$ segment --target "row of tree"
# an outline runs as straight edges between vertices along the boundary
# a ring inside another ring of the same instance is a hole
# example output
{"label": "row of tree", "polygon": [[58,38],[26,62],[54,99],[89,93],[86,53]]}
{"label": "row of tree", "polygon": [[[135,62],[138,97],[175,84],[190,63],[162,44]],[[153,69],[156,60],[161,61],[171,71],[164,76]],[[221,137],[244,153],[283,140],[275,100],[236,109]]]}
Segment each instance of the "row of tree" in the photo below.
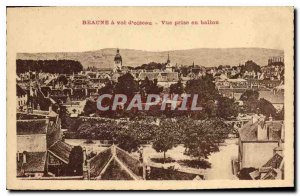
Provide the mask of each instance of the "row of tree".
{"label": "row of tree", "polygon": [[17,59],[16,62],[16,69],[17,73],[22,73],[30,71],[43,72],[47,73],[51,73],[70,74],[77,73],[83,70],[83,66],[82,65],[79,61],[69,60],[25,60]]}
{"label": "row of tree", "polygon": [[198,160],[205,159],[213,152],[219,151],[219,144],[225,140],[232,129],[233,128],[226,124],[220,119],[214,119],[196,120],[186,117],[179,117],[177,118],[162,118],[159,124],[147,121],[119,122],[111,120],[107,121],[99,120],[95,120],[81,121],[79,126],[75,130],[79,137],[89,139],[113,140],[116,143],[123,149],[129,152],[137,151],[141,145],[150,142],[155,150],[164,154],[164,158],[166,158],[166,152],[179,144],[183,144],[186,149],[186,154]]}
{"label": "row of tree", "polygon": [[[168,117],[183,116],[188,116],[197,119],[204,119],[210,117],[218,117],[226,119],[238,116],[238,106],[233,99],[221,96],[216,89],[211,75],[206,75],[199,79],[191,80],[186,83],[185,88],[181,81],[171,85],[169,90],[169,94],[176,94],[180,95],[184,93],[193,95],[198,94],[198,101],[197,106],[204,108],[200,111],[177,111],[179,110],[172,111],[166,110],[162,111],[154,109],[150,111],[135,111],[135,113],[123,111],[116,112],[111,110],[104,112],[97,111],[96,102],[91,100],[87,101],[86,105],[84,109],[85,115],[88,115],[96,113],[101,116],[110,117],[131,117],[147,115],[154,116],[159,116],[164,115]],[[133,97],[135,94],[140,93],[142,97],[148,94],[158,94],[162,93],[163,89],[162,87],[158,86],[157,80],[150,80],[147,78],[141,81],[136,81],[132,75],[128,73],[119,77],[117,82],[108,81],[108,83],[100,90],[100,94],[124,94],[128,97]]]}

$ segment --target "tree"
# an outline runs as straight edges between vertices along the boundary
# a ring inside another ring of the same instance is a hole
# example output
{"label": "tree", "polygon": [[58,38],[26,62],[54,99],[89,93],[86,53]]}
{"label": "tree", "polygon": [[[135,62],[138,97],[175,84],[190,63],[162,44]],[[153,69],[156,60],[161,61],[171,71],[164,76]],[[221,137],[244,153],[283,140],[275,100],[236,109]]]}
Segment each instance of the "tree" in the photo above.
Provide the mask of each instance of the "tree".
{"label": "tree", "polygon": [[158,83],[157,79],[152,80],[154,81],[148,79],[148,77],[146,77],[145,80],[142,80],[140,86],[139,85],[140,91],[143,95],[143,93],[150,94],[159,94],[163,91],[163,87],[159,87],[158,84]]}
{"label": "tree", "polygon": [[167,120],[163,120],[158,127],[155,134],[155,138],[153,143],[152,146],[157,152],[163,152],[164,156],[164,162],[165,164],[166,156],[166,152],[171,149],[176,145],[175,141],[174,132],[176,129],[175,124],[169,119],[165,119]]}
{"label": "tree", "polygon": [[259,92],[254,90],[247,90],[241,95],[240,100],[243,101],[249,101],[258,100],[259,96]]}
{"label": "tree", "polygon": [[65,86],[68,82],[68,80],[65,75],[59,75],[59,76],[57,80],[58,82],[64,84]]}
{"label": "tree", "polygon": [[129,97],[133,97],[138,91],[139,93],[139,87],[138,82],[134,80],[134,78],[130,73],[126,73],[118,78],[118,81],[115,87],[115,93],[118,94],[124,94],[128,96]]}
{"label": "tree", "polygon": [[272,103],[267,100],[263,98],[257,99],[259,98],[259,94],[258,91],[247,90],[242,94],[240,99],[243,101],[244,101],[244,107],[246,111],[247,112],[254,113],[258,112],[268,117],[271,115],[272,117],[276,117],[277,116],[277,112],[275,107],[274,107]]}
{"label": "tree", "polygon": [[118,134],[116,139],[119,147],[126,151],[130,153],[133,152],[137,151],[141,143],[141,142],[137,137],[135,134],[131,133],[131,131],[129,130],[123,130],[122,132]]}
{"label": "tree", "polygon": [[180,95],[184,92],[184,88],[182,82],[179,80],[177,83],[173,84],[170,85],[170,88],[169,93],[172,94],[176,94]]}
{"label": "tree", "polygon": [[277,114],[275,118],[277,119],[275,120],[284,120],[284,106]]}
{"label": "tree", "polygon": [[61,119],[61,128],[65,129],[70,127],[71,122],[70,117],[70,115],[68,111],[65,106],[59,105],[60,111],[59,110],[59,115]]}
{"label": "tree", "polygon": [[217,116],[221,118],[228,119],[231,117],[236,117],[238,114],[238,105],[239,104],[235,103],[234,99],[231,99],[227,97],[220,97],[218,100],[217,112]]}
{"label": "tree", "polygon": [[261,70],[260,66],[255,63],[255,62],[251,60],[246,62],[245,61],[245,65],[241,66],[241,72],[242,74],[246,72],[246,71],[248,72],[252,72],[252,71],[256,72],[254,73],[261,72]]}
{"label": "tree", "polygon": [[191,111],[190,113],[193,118],[202,119],[208,116],[209,117],[214,117],[215,115],[215,111],[216,107],[215,102],[219,96],[219,94],[217,90],[213,81],[213,77],[210,75],[206,75],[199,79],[187,81],[185,91],[187,94],[191,94],[192,96],[196,94],[198,95],[198,101],[197,105],[203,107],[204,109],[205,110],[195,112],[194,110],[191,114]]}
{"label": "tree", "polygon": [[186,154],[199,159],[197,160],[199,161],[203,158],[208,158],[208,155],[219,150],[219,144],[223,142],[228,136],[230,129],[221,119],[212,119],[200,121],[195,121],[191,119],[186,119],[185,121],[181,121],[180,127],[183,131],[184,135],[184,139],[183,143],[186,148]]}
{"label": "tree", "polygon": [[74,176],[78,176],[82,175],[83,170],[82,172],[83,156],[83,152],[82,147],[78,146],[74,146],[71,151],[70,154],[69,161],[68,165],[67,170],[68,175]]}
{"label": "tree", "polygon": [[105,94],[113,94],[115,90],[115,83],[112,81],[108,80],[107,82],[106,80],[105,86],[100,89],[99,88],[99,93],[100,95]]}
{"label": "tree", "polygon": [[213,83],[213,79],[211,75],[206,75],[200,79],[192,80],[187,81],[186,87],[185,89],[186,93],[191,94],[198,94],[198,102],[201,103],[205,103],[209,100],[215,100],[218,96],[218,92],[215,87],[215,84]]}
{"label": "tree", "polygon": [[17,59],[16,64],[17,73],[22,73],[30,71],[33,71],[40,72],[40,71],[48,73],[55,73],[68,74],[77,73],[83,70],[83,66],[82,65],[79,61],[69,60],[61,59],[63,60],[25,60]]}
{"label": "tree", "polygon": [[89,99],[86,101],[86,103],[83,110],[85,115],[88,116],[91,114],[93,114],[97,112],[97,102]]}
{"label": "tree", "polygon": [[258,102],[258,106],[257,106],[259,109],[261,114],[265,115],[266,117],[273,116],[271,117],[276,117],[277,114],[275,113],[277,112],[275,107],[274,107],[272,103],[271,103],[267,100],[263,98],[261,98]]}

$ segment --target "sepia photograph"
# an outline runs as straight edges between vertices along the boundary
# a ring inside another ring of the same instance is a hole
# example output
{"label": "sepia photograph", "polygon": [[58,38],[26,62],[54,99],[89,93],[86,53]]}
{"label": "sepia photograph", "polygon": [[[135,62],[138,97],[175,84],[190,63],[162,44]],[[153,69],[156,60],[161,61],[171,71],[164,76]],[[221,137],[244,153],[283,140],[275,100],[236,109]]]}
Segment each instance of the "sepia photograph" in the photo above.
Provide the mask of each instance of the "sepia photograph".
{"label": "sepia photograph", "polygon": [[92,189],[97,190],[155,190],[282,187],[294,187],[294,63],[293,59],[294,11],[291,7],[103,7],[12,7],[7,9],[7,157],[7,188],[15,190],[29,189],[76,190]]}

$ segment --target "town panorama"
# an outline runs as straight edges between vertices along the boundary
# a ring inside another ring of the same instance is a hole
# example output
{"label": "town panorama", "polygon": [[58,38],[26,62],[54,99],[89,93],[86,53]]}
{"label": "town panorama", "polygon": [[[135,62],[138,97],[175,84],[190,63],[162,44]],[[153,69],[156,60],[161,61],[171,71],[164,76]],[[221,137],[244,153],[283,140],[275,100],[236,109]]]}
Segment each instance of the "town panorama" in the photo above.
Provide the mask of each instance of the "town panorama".
{"label": "town panorama", "polygon": [[[221,65],[208,67],[199,65],[192,61],[188,64],[180,64],[172,60],[172,51],[167,52],[163,62],[146,62],[140,65],[125,66],[122,50],[114,49],[115,55],[107,60],[112,68],[101,68],[93,66],[83,67],[80,61],[69,59],[17,59],[17,98],[17,148],[16,157],[18,179],[31,179],[100,180],[213,180],[219,179],[240,180],[257,180],[284,179],[284,145],[285,141],[284,120],[284,56],[270,56],[266,62],[259,64],[252,59],[230,65]],[[101,99],[101,106],[108,108],[102,111],[97,105],[99,97],[106,95],[111,99]],[[140,101],[136,107],[131,101],[138,96]],[[193,105],[197,106],[197,110],[189,110]],[[187,99],[194,96],[197,95],[197,99]],[[179,109],[184,105],[187,109],[183,110]],[[148,99],[149,95],[156,100]],[[125,95],[126,99],[118,100]]]}

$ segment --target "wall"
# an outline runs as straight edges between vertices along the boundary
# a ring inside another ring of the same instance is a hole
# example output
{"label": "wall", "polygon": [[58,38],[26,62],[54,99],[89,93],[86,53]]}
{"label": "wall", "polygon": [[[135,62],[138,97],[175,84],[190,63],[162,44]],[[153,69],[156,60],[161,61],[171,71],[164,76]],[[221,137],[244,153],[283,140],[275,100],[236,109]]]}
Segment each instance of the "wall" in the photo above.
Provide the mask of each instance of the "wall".
{"label": "wall", "polygon": [[18,135],[17,138],[17,151],[21,153],[25,151],[30,152],[43,152],[47,151],[46,136],[46,134],[33,134],[31,135]]}
{"label": "wall", "polygon": [[257,168],[258,168],[264,165],[268,160],[272,158],[273,154],[273,149],[278,146],[278,143],[276,142],[253,142],[249,143],[243,143],[243,151],[242,164],[242,168],[252,167]]}

